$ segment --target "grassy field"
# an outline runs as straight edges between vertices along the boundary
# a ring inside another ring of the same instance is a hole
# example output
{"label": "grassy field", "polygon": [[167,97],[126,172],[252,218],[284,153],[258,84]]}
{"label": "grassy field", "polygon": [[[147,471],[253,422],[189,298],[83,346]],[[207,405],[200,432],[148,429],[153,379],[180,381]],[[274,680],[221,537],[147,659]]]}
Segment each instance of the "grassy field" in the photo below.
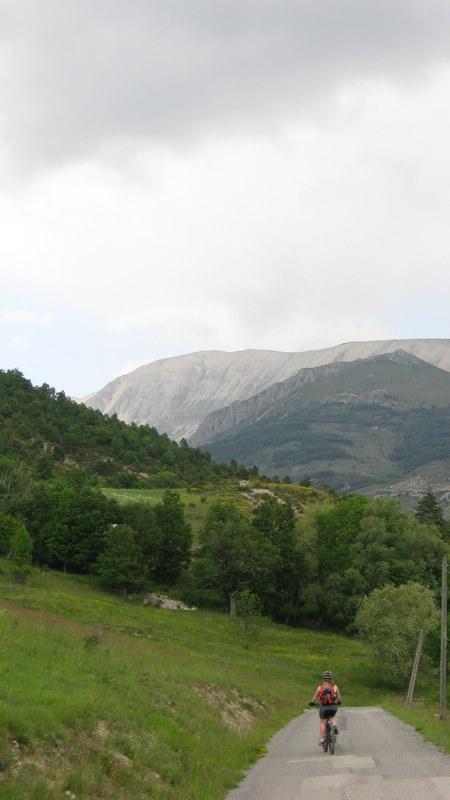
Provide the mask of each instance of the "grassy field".
{"label": "grassy field", "polygon": [[[258,480],[241,482],[236,480],[231,480],[218,486],[209,485],[187,489],[175,489],[179,494],[185,509],[185,518],[191,525],[195,536],[205,522],[209,506],[216,501],[233,501],[241,510],[246,511],[254,504],[252,497],[261,497],[261,493],[272,493],[284,499],[289,498],[295,509],[302,510],[305,504],[310,505],[316,502],[323,503],[326,498],[326,492],[312,488],[303,487],[292,484],[278,484],[262,483]],[[103,488],[104,495],[115,499],[120,503],[132,502],[137,500],[154,504],[162,502],[165,489],[121,489]]]}
{"label": "grassy field", "polygon": [[[223,491],[206,490],[197,490],[193,491],[185,489],[176,489],[184,505],[186,521],[191,524],[194,535],[196,535],[203,525],[207,514],[208,505],[218,499],[223,495]],[[124,503],[136,501],[147,502],[153,505],[162,502],[163,497],[165,490],[161,489],[112,489],[106,488],[102,490],[106,496],[114,498],[120,503]]]}
{"label": "grassy field", "polygon": [[415,725],[428,738],[450,752],[449,724],[436,718],[439,688],[435,674],[420,679],[413,708],[407,709],[402,698],[386,691],[377,681],[377,675],[361,641],[331,633],[291,629],[269,623],[263,625],[259,638],[247,649],[226,614],[204,611],[171,611],[147,606],[138,598],[125,600],[104,591],[94,579],[34,569],[28,586],[13,584],[8,561],[0,561],[0,627],[1,649],[0,692],[0,797],[4,800],[55,800],[64,796],[79,800],[142,800],[155,797],[164,800],[220,800],[238,782],[247,766],[264,753],[265,744],[282,725],[303,711],[325,667],[334,669],[346,705],[381,705]]}

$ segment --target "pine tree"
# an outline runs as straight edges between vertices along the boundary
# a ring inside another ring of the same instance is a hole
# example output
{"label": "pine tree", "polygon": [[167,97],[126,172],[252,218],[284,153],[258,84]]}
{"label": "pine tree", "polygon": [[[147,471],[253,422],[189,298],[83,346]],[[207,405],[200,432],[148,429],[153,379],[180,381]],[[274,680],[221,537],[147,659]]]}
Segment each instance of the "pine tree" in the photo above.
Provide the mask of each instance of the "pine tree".
{"label": "pine tree", "polygon": [[415,518],[421,523],[425,524],[430,523],[434,524],[439,528],[444,528],[446,524],[443,511],[437,500],[436,496],[431,491],[427,491],[415,507]]}

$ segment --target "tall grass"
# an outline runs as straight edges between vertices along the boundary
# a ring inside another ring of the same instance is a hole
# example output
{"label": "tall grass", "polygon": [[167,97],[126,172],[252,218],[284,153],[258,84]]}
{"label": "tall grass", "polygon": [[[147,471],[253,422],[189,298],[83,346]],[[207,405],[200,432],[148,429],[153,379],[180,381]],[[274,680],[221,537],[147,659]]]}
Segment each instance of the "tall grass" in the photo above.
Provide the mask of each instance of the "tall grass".
{"label": "tall grass", "polygon": [[[332,633],[294,630],[266,622],[259,639],[246,649],[225,614],[203,611],[177,612],[144,606],[140,600],[124,600],[103,591],[94,579],[33,570],[29,586],[16,586],[11,580],[9,563],[0,561],[0,641],[0,797],[4,800],[54,800],[66,794],[81,799],[136,800],[155,798],[166,800],[219,800],[240,780],[243,771],[261,754],[273,733],[305,708],[324,668],[333,668],[347,705],[382,704],[412,715],[404,709],[403,700],[372,684],[376,682],[373,665],[361,642]],[[445,724],[433,717],[434,709],[423,706],[417,719],[423,729],[430,719],[441,746],[450,749]],[[423,679],[417,694],[427,704],[435,691]]]}

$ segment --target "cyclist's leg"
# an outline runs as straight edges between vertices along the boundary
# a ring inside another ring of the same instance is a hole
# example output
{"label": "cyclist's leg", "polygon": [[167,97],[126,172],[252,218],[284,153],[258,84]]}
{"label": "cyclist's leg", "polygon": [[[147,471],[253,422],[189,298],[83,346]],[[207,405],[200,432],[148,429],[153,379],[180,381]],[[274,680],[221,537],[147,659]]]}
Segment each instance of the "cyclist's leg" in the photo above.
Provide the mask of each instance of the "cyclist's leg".
{"label": "cyclist's leg", "polygon": [[322,740],[326,740],[329,739],[329,731],[330,711],[329,707],[325,706],[321,706],[321,712],[320,716],[323,721],[323,733]]}
{"label": "cyclist's leg", "polygon": [[325,739],[326,731],[326,718],[324,714],[324,711],[322,706],[319,707],[320,727],[320,740],[322,743]]}
{"label": "cyclist's leg", "polygon": [[339,733],[338,732],[336,716],[337,712],[337,708],[336,708],[332,717],[330,717],[330,722],[334,729],[335,734]]}

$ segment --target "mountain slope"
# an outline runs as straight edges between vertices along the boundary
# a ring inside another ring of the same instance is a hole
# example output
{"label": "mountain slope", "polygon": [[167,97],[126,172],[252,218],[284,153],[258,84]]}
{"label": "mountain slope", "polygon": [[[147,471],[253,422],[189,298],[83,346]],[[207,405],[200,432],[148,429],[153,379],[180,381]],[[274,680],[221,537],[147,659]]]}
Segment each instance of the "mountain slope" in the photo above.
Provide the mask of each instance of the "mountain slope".
{"label": "mountain slope", "polygon": [[[0,457],[3,478],[11,469],[10,462],[17,461],[23,474],[30,473],[36,479],[45,479],[60,475],[75,467],[107,484],[133,487],[143,480],[148,481],[148,486],[162,486],[196,484],[224,475],[223,467],[212,463],[207,452],[178,444],[149,426],[128,425],[115,417],[107,417],[100,412],[74,402],[45,384],[36,388],[18,370],[0,371]],[[10,479],[4,479],[3,489],[9,491]],[[0,479],[0,496],[2,484]]]}
{"label": "mountain slope", "polygon": [[347,343],[320,350],[292,353],[261,350],[247,350],[236,352],[206,351],[160,360],[139,368],[110,382],[103,388],[80,401],[109,415],[116,414],[122,421],[149,425],[177,440],[193,437],[198,425],[211,412],[260,393],[274,384],[297,374],[300,369],[341,362],[350,362],[356,359],[392,352],[400,348],[444,370],[450,371],[450,339],[414,339]]}
{"label": "mountain slope", "polygon": [[[286,381],[277,384],[256,396],[210,415],[199,428],[193,441],[199,442],[218,460],[235,459],[247,465],[257,464],[261,471],[271,474],[288,475],[296,482],[307,472],[316,484],[326,481],[339,491],[358,491],[371,495],[378,493],[402,494],[393,487],[415,477],[418,491],[444,479],[447,485],[450,472],[450,374],[403,351],[390,354],[303,370]],[[412,494],[414,481],[405,493]],[[439,496],[446,493],[440,484]]]}

